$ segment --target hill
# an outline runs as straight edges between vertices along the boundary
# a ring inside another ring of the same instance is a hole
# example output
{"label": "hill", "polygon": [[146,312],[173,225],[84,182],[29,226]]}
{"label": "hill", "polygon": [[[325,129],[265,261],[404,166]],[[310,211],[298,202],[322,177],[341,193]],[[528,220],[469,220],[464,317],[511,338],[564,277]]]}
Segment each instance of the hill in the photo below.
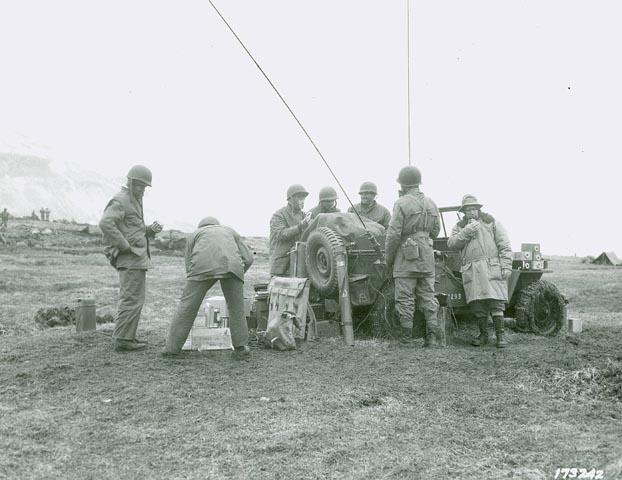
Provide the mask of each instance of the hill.
{"label": "hill", "polygon": [[58,164],[47,159],[35,156],[10,153],[0,153],[0,209],[6,207],[11,214],[18,217],[29,215],[34,210],[38,216],[40,207],[50,208],[52,220],[61,218],[81,222],[96,223],[100,217],[103,208],[111,196],[118,190],[122,180],[113,180],[93,172],[85,170],[77,165],[66,163]]}

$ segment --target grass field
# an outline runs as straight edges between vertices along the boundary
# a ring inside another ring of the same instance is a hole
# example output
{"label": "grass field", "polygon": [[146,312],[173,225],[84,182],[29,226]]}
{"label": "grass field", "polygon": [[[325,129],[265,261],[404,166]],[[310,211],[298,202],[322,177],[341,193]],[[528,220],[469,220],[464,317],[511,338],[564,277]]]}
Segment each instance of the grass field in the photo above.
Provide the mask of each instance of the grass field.
{"label": "grass field", "polygon": [[[37,308],[69,304],[86,295],[93,296],[101,309],[115,309],[118,284],[116,274],[101,255],[69,255],[43,250],[0,252],[0,478],[68,478],[72,479],[163,478],[195,479],[216,478],[423,478],[427,479],[554,478],[557,467],[604,469],[604,479],[622,478],[622,270],[581,264],[578,258],[554,258],[551,265],[555,272],[547,276],[570,298],[570,316],[583,318],[584,332],[576,337],[563,334],[551,339],[510,332],[508,350],[468,347],[463,337],[445,349],[404,348],[387,341],[358,338],[354,347],[345,347],[339,339],[323,339],[286,354],[254,348],[251,362],[234,362],[226,352],[196,352],[171,361],[159,357],[169,321],[184,284],[182,258],[157,256],[148,277],[147,300],[138,334],[151,342],[147,351],[124,355],[112,352],[109,325],[89,334],[75,334],[69,326],[39,331],[32,321]],[[264,256],[250,269],[246,288],[252,292],[252,282],[268,279]]]}

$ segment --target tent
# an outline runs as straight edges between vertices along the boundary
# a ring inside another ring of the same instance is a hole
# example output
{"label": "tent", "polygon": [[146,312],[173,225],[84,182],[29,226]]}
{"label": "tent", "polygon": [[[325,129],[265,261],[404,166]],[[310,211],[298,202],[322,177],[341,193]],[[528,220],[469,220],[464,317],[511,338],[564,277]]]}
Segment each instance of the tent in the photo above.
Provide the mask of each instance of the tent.
{"label": "tent", "polygon": [[622,265],[622,261],[619,259],[615,253],[611,251],[612,252],[603,252],[592,261],[593,264],[608,265]]}

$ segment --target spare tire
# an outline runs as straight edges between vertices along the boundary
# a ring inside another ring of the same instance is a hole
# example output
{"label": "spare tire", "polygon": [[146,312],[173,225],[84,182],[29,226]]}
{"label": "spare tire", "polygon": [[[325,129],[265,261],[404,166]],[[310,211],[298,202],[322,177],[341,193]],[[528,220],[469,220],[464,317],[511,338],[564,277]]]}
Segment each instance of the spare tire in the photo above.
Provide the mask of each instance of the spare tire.
{"label": "spare tire", "polygon": [[338,283],[336,261],[338,253],[346,252],[343,240],[331,229],[327,227],[321,227],[314,231],[308,236],[306,244],[306,262],[307,274],[313,286],[322,296],[326,297],[337,293],[338,289]]}
{"label": "spare tire", "polygon": [[545,336],[555,336],[566,322],[566,302],[564,297],[559,291],[555,285],[545,280],[537,280],[526,287],[520,292],[515,309],[516,324],[523,326],[529,325],[529,329],[534,333]]}

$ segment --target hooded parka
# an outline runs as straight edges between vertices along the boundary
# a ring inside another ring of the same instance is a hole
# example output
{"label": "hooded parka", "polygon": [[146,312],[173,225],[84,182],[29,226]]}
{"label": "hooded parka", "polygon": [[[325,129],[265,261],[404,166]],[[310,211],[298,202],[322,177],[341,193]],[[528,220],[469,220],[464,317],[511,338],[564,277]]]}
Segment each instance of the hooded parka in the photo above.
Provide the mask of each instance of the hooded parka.
{"label": "hooded parka", "polygon": [[509,238],[503,226],[490,215],[482,213],[479,220],[480,228],[471,234],[465,228],[468,224],[465,217],[454,227],[448,242],[448,248],[461,251],[462,264],[461,269],[466,301],[468,303],[478,300],[490,299],[508,302],[507,282],[502,277],[502,269],[512,269],[512,252]]}

